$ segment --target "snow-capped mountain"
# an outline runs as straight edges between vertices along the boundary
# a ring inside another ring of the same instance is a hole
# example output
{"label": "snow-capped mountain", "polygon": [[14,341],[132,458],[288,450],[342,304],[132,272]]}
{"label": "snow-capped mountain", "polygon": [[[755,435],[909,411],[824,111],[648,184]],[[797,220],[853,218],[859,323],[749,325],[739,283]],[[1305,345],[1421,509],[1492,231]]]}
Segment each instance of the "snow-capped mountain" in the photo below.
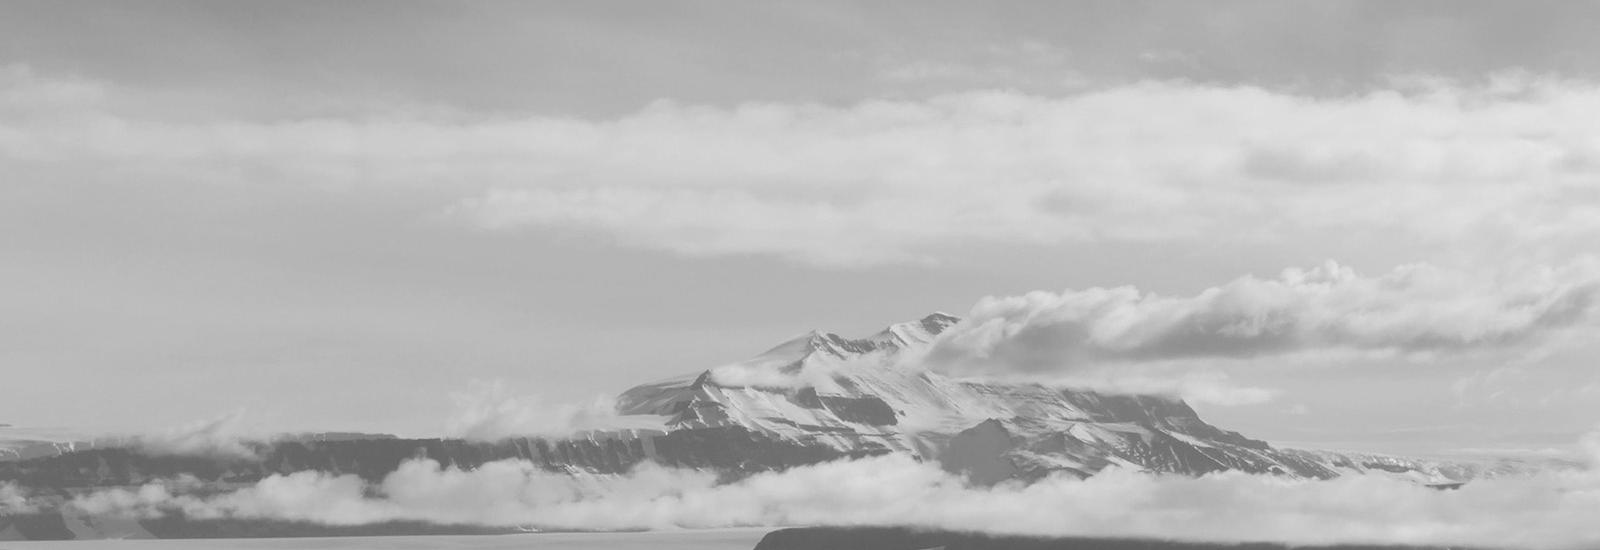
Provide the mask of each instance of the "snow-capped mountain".
{"label": "snow-capped mountain", "polygon": [[379,481],[405,459],[421,455],[465,468],[500,459],[523,459],[550,470],[621,473],[646,460],[670,466],[714,470],[732,477],[843,458],[905,452],[985,482],[1017,477],[1030,478],[1060,472],[1086,476],[1112,465],[1162,472],[1192,474],[1228,470],[1322,478],[1357,472],[1400,476],[1427,483],[1445,483],[1524,469],[1520,464],[1429,461],[1370,455],[1283,449],[1207,424],[1181,399],[1155,395],[1120,395],[1025,384],[1010,384],[954,379],[918,366],[916,357],[959,318],[938,313],[857,339],[812,331],[750,359],[632,388],[619,396],[618,411],[625,415],[653,415],[663,420],[664,430],[626,429],[582,432],[565,438],[511,438],[495,442],[351,435],[282,438],[244,444],[251,453],[205,456],[165,454],[111,442],[34,441],[0,451],[0,480],[61,490],[130,485],[180,475],[221,483],[249,483],[276,474],[307,470],[353,474]]}
{"label": "snow-capped mountain", "polygon": [[1323,478],[1349,473],[1383,472],[1427,483],[1459,482],[1507,466],[1415,460],[1381,456],[1283,449],[1207,424],[1180,398],[1157,395],[1120,395],[1031,384],[1012,384],[954,379],[918,366],[917,357],[946,329],[960,321],[952,315],[936,313],[915,321],[892,325],[868,337],[856,339],[815,331],[790,340],[748,360],[633,388],[622,394],[617,407],[622,414],[663,415],[673,433],[733,428],[801,447],[845,455],[907,452],[986,482],[1015,477],[1034,478],[1058,471],[1086,477],[1112,464],[1151,471],[1190,474],[1229,470]]}

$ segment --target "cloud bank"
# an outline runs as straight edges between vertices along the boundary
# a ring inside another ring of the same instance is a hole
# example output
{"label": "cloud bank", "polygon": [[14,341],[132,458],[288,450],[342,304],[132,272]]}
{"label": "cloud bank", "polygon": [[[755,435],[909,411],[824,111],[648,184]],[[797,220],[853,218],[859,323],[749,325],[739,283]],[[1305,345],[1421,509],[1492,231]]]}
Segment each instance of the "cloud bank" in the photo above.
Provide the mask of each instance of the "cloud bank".
{"label": "cloud bank", "polygon": [[53,77],[14,66],[0,70],[0,166],[18,173],[80,182],[177,183],[310,190],[319,193],[374,193],[486,230],[578,233],[628,246],[695,256],[758,255],[829,267],[941,261],[952,248],[990,244],[1292,242],[1315,236],[1362,237],[1395,246],[1471,249],[1482,257],[1514,249],[1569,251],[1600,230],[1600,198],[1588,183],[1600,172],[1600,133],[1586,120],[1600,108],[1600,89],[1588,83],[1521,74],[1472,85],[1423,80],[1361,95],[1327,98],[1253,87],[1154,82],[1099,87],[1055,98],[989,90],[906,100],[865,100],[854,104],[752,103],[723,108],[659,101],[630,114],[606,119],[449,115],[397,108],[362,117],[261,121],[215,115],[164,116],[137,92],[91,80]]}
{"label": "cloud bank", "polygon": [[1191,478],[1113,469],[1085,480],[1056,476],[1030,485],[971,486],[932,465],[897,455],[796,468],[719,485],[711,473],[643,465],[624,476],[577,476],[548,472],[522,461],[498,461],[467,472],[423,459],[408,461],[380,483],[369,486],[356,477],[307,472],[274,476],[237,492],[208,496],[180,494],[173,482],[149,484],[136,490],[113,489],[78,498],[71,505],[92,513],[148,517],[179,510],[192,517],[253,517],[351,524],[398,519],[568,529],[643,529],[800,525],[902,525],[1025,535],[1138,537],[1214,541],[1273,541],[1303,544],[1336,543],[1434,544],[1542,548],[1573,548],[1600,543],[1600,527],[1591,520],[1600,503],[1600,477],[1591,471],[1552,472],[1530,477],[1479,480],[1454,491],[1441,491],[1386,477],[1350,476],[1322,481],[1228,473]]}
{"label": "cloud bank", "polygon": [[1127,287],[1042,292],[982,299],[964,321],[942,334],[924,360],[938,369],[967,374],[1069,373],[1104,364],[1214,358],[1240,358],[1335,350],[1388,353],[1446,353],[1519,344],[1588,320],[1600,289],[1600,263],[1588,256],[1559,267],[1537,266],[1491,274],[1464,272],[1423,264],[1402,266],[1382,275],[1366,276],[1332,262],[1310,269],[1288,269],[1275,278],[1244,277],[1190,296],[1166,296]]}

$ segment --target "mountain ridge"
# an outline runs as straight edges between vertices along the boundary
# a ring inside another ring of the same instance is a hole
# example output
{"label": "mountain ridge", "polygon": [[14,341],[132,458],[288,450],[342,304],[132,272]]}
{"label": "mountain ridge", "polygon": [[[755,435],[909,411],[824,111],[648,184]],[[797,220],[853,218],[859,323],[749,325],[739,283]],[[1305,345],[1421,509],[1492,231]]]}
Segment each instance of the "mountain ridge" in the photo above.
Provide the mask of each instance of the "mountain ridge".
{"label": "mountain ridge", "polygon": [[[903,452],[954,471],[1007,472],[1007,477],[1030,479],[1058,473],[1087,476],[1110,466],[1189,475],[1228,470],[1317,478],[1353,473],[1392,475],[1427,483],[1456,483],[1484,475],[1502,475],[1532,468],[1518,460],[1432,460],[1368,453],[1282,448],[1210,424],[1179,397],[1113,393],[1053,387],[1035,383],[1005,383],[951,378],[917,365],[913,353],[923,352],[960,318],[938,311],[916,320],[892,324],[865,338],[846,338],[830,332],[809,331],[745,360],[636,386],[620,394],[615,405],[620,415],[656,415],[665,419],[663,430],[591,430],[560,438],[511,437],[498,442],[455,442],[445,439],[400,439],[385,435],[311,434],[247,444],[256,457],[217,458],[203,470],[242,482],[297,468],[378,475],[402,458],[420,454],[467,466],[501,458],[529,459],[548,469],[617,473],[645,460],[681,467],[710,468],[735,476],[838,458]],[[93,441],[14,441],[0,447],[0,480],[25,478],[61,487],[117,485],[181,470],[170,462],[193,463],[190,457],[165,459],[141,452],[133,440],[97,439]]]}
{"label": "mountain ridge", "polygon": [[951,378],[916,364],[914,353],[925,352],[944,331],[961,320],[940,311],[917,320],[894,324],[868,337],[852,339],[814,329],[746,360],[631,388],[617,398],[620,414],[651,414],[665,417],[670,431],[737,427],[803,446],[814,446],[845,454],[900,452],[943,463],[951,471],[983,470],[982,482],[995,482],[992,472],[1009,472],[1005,477],[1036,478],[1056,473],[1087,476],[1111,466],[1190,475],[1229,470],[1324,479],[1350,473],[1383,473],[1427,483],[1458,483],[1475,477],[1519,471],[1514,462],[1485,463],[1424,460],[1373,454],[1280,448],[1207,423],[1182,398],[1168,395],[1117,393],[1053,387],[1035,383],[1005,383]]}

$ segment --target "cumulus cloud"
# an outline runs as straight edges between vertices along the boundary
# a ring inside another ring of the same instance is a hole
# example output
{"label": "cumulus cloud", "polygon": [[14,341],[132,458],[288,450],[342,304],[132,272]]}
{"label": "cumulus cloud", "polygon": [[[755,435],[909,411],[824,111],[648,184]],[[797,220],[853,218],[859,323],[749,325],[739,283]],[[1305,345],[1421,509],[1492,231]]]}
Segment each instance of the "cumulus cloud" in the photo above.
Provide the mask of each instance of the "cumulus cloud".
{"label": "cumulus cloud", "polygon": [[1585,121],[1600,108],[1600,90],[1587,83],[1520,75],[1472,86],[1436,81],[1349,97],[1325,98],[1251,87],[1152,82],[1102,87],[1051,97],[992,91],[837,105],[761,102],[718,108],[659,101],[633,113],[601,120],[556,117],[454,116],[394,110],[358,119],[333,117],[268,122],[200,115],[184,118],[155,116],[142,107],[136,92],[98,82],[58,78],[14,66],[0,71],[0,165],[27,174],[69,176],[72,181],[167,182],[284,186],[334,192],[384,191],[387,197],[407,196],[456,221],[492,230],[576,232],[632,246],[696,256],[761,255],[824,266],[938,262],[954,247],[989,244],[1291,242],[1309,235],[1340,235],[1459,250],[1466,243],[1483,255],[1512,249],[1579,248],[1600,228],[1600,198],[1588,184],[1600,170],[1600,133]]}
{"label": "cumulus cloud", "polygon": [[422,459],[408,461],[378,484],[366,484],[354,476],[307,472],[273,476],[251,487],[225,494],[185,494],[158,482],[136,489],[115,489],[78,497],[72,505],[93,513],[150,516],[180,510],[191,517],[256,517],[352,524],[396,519],[595,530],[802,525],[901,525],[1025,535],[1139,537],[1215,541],[1275,541],[1300,544],[1339,543],[1429,544],[1572,549],[1600,543],[1600,529],[1591,519],[1600,502],[1600,477],[1593,471],[1553,471],[1534,476],[1478,480],[1454,491],[1440,491],[1389,477],[1353,475],[1329,480],[1304,480],[1232,472],[1191,478],[1114,469],[1083,480],[1064,475],[1032,483],[974,487],[930,464],[896,455],[795,468],[720,485],[711,473],[646,464],[623,476],[571,475],[544,471],[524,461],[499,461],[468,471]]}
{"label": "cumulus cloud", "polygon": [[1600,291],[1600,263],[1586,257],[1559,267],[1538,266],[1485,275],[1422,264],[1406,265],[1379,276],[1366,276],[1332,262],[1309,269],[1287,269],[1276,278],[1244,277],[1190,296],[1165,296],[1129,287],[1083,289],[989,298],[980,301],[965,320],[940,336],[925,360],[939,368],[958,373],[1064,373],[1107,363],[1215,358],[1238,358],[1332,350],[1390,353],[1442,353],[1523,343],[1586,320]]}
{"label": "cumulus cloud", "polygon": [[503,381],[473,380],[466,391],[454,392],[450,396],[455,407],[447,421],[446,431],[449,435],[468,439],[492,441],[513,437],[548,436],[559,437],[589,430],[632,429],[662,429],[662,424],[656,417],[645,415],[618,415],[613,397],[597,396],[588,401],[571,403],[551,403],[532,395],[519,395],[511,391]]}

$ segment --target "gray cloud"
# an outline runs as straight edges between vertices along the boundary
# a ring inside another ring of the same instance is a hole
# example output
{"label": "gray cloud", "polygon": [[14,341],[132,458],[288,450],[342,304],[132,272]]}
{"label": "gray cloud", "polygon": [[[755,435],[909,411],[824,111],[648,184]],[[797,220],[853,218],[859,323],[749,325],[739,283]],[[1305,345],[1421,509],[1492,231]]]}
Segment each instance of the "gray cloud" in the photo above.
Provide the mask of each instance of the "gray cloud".
{"label": "gray cloud", "polygon": [[925,360],[937,368],[964,373],[1068,373],[1107,363],[1283,355],[1301,352],[1349,350],[1404,353],[1446,353],[1519,344],[1586,320],[1600,291],[1600,264],[1586,257],[1561,267],[1539,266],[1493,274],[1470,273],[1421,264],[1403,266],[1381,276],[1364,276],[1332,262],[1310,269],[1290,269],[1271,279],[1246,276],[1191,296],[1163,296],[1128,287],[1083,289],[986,298],[975,305],[969,317],[941,336]]}

